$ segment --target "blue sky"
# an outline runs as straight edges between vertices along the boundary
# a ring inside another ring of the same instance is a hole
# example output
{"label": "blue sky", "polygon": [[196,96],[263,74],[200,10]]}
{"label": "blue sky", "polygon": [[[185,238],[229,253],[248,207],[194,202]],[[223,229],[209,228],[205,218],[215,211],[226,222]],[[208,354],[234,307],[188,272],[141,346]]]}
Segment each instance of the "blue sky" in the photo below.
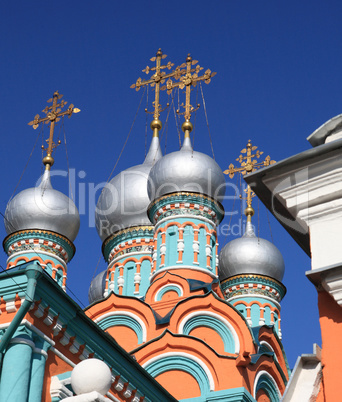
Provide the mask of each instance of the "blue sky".
{"label": "blue sky", "polygon": [[[101,242],[92,223],[89,205],[93,205],[93,187],[106,181],[118,158],[135,116],[142,94],[128,87],[144,74],[141,71],[160,47],[175,65],[183,63],[189,52],[203,67],[217,72],[210,85],[203,85],[206,107],[216,160],[224,171],[237,158],[249,139],[262,150],[278,161],[311,147],[305,138],[324,122],[341,112],[341,95],[342,91],[341,22],[342,4],[337,1],[238,1],[226,0],[205,2],[200,0],[179,3],[158,1],[115,1],[5,2],[0,7],[1,61],[0,66],[1,82],[0,115],[2,144],[0,150],[2,168],[0,206],[3,213],[25,167],[38,133],[26,124],[43,109],[55,90],[59,90],[67,101],[81,109],[81,113],[65,121],[69,164],[78,178],[72,192],[82,213],[81,230],[75,242],[77,254],[69,265],[68,287],[86,306],[88,288],[97,266],[97,273],[106,268],[101,255]],[[277,222],[270,218],[274,242],[284,255],[286,272],[283,282],[288,290],[282,305],[282,326],[284,346],[292,368],[299,353],[311,353],[313,341],[320,343],[316,291],[304,274],[310,267],[310,260]],[[114,173],[143,161],[145,151],[146,121],[144,99],[130,137]],[[34,185],[41,172],[41,142],[35,150],[16,192]],[[196,116],[194,149],[211,154],[210,142],[202,105]],[[162,141],[163,152],[178,150],[178,136],[172,110]],[[255,209],[260,211],[260,236],[272,240],[265,208],[254,201]],[[67,167],[65,150],[62,144],[56,151],[54,169],[66,171]],[[56,177],[53,186],[67,193],[68,185],[66,178]],[[234,207],[231,199],[223,203],[228,212]],[[239,224],[240,212],[231,219],[233,224]],[[0,265],[5,266],[7,258],[3,252]],[[5,229],[0,227],[1,238],[5,238]],[[234,238],[220,238],[221,244]],[[147,127],[148,143],[152,132]],[[164,124],[167,111],[160,117]]]}

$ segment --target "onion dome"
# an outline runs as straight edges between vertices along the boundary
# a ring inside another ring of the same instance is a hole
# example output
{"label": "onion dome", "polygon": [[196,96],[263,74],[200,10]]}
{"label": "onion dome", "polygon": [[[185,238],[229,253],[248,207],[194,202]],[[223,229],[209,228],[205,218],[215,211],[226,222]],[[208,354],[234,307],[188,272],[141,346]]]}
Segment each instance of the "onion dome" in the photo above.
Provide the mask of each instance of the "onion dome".
{"label": "onion dome", "polygon": [[147,192],[147,180],[151,169],[154,163],[161,158],[162,155],[158,136],[154,136],[148,153],[143,164],[131,167],[123,171],[113,178],[104,188],[99,198],[96,209],[95,220],[98,233],[102,241],[103,241],[115,232],[134,226],[151,225],[147,215],[147,208],[149,204],[149,198]]}
{"label": "onion dome", "polygon": [[72,200],[62,193],[52,188],[50,177],[50,171],[48,167],[45,171],[40,184],[36,187],[30,188],[22,191],[13,198],[8,204],[5,213],[5,228],[8,235],[20,231],[30,229],[46,230],[57,233],[65,237],[73,243],[78,233],[80,225],[80,219],[78,211]]}
{"label": "onion dome", "polygon": [[94,303],[95,302],[104,298],[104,293],[106,285],[106,277],[107,271],[105,268],[105,270],[99,273],[91,282],[91,284],[88,293],[88,299],[90,304]]}
{"label": "onion dome", "polygon": [[281,282],[283,278],[285,267],[283,258],[279,250],[270,242],[255,235],[251,222],[247,220],[246,230],[243,236],[228,243],[221,251],[219,255],[219,275],[222,282],[230,277],[242,274],[255,274],[270,277]]}
{"label": "onion dome", "polygon": [[151,201],[164,195],[172,193],[185,191],[198,193],[206,195],[218,200],[223,198],[225,191],[225,181],[224,176],[219,166],[212,158],[205,154],[193,150],[189,135],[193,125],[187,120],[186,125],[189,125],[189,130],[183,123],[183,128],[185,132],[185,136],[182,148],[178,151],[166,155],[157,162],[151,170],[148,181],[148,194]]}

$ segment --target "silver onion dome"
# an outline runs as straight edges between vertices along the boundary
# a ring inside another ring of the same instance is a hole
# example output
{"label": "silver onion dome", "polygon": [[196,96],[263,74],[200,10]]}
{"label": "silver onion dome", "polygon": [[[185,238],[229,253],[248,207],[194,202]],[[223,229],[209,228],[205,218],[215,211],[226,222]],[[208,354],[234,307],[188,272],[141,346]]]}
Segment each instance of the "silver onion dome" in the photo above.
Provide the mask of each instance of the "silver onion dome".
{"label": "silver onion dome", "polygon": [[104,188],[99,198],[96,209],[95,218],[96,227],[101,240],[103,241],[112,234],[119,230],[125,229],[134,226],[147,225],[151,225],[147,215],[147,208],[149,204],[149,198],[147,192],[147,182],[150,171],[154,163],[162,156],[158,137],[153,137],[149,151],[145,159],[144,163],[127,169],[123,171],[113,178]]}
{"label": "silver onion dome", "polygon": [[283,278],[285,269],[284,261],[280,252],[273,244],[266,240],[256,237],[251,223],[247,222],[245,234],[240,238],[231,241],[222,249],[219,255],[219,276],[221,281],[233,276],[241,274],[254,274],[268,276],[281,282]]}
{"label": "silver onion dome", "polygon": [[90,304],[94,303],[95,302],[104,298],[104,294],[106,283],[106,277],[107,271],[105,268],[105,270],[99,273],[91,282],[91,284],[88,293],[88,299]]}
{"label": "silver onion dome", "polygon": [[80,219],[78,211],[72,200],[62,193],[52,188],[49,169],[45,171],[40,184],[36,187],[23,190],[12,199],[8,204],[5,213],[5,228],[8,235],[21,230],[32,229],[46,230],[58,233],[73,242],[78,234],[80,223]]}
{"label": "silver onion dome", "polygon": [[166,155],[157,162],[151,170],[148,182],[148,194],[151,201],[164,195],[171,193],[185,191],[193,192],[207,195],[215,199],[220,201],[224,195],[225,191],[225,178],[219,166],[212,158],[205,154],[199,152],[193,151],[189,137],[185,137],[183,145],[180,151],[174,152]]}

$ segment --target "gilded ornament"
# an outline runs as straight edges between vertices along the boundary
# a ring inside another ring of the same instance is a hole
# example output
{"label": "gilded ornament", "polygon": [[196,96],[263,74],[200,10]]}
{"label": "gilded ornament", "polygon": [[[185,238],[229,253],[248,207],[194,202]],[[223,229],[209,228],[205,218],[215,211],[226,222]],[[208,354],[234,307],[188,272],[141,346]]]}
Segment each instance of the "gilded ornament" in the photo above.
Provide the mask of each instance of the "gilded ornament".
{"label": "gilded ornament", "polygon": [[[163,84],[167,78],[174,76],[177,73],[173,72],[167,74],[162,70],[168,69],[170,71],[174,64],[170,61],[165,65],[161,65],[161,60],[166,58],[168,56],[162,53],[161,49],[159,49],[155,57],[150,58],[152,62],[156,61],[156,67],[151,67],[147,66],[143,71],[144,73],[148,74],[155,71],[149,80],[144,80],[139,77],[134,85],[133,83],[130,88],[135,88],[137,92],[141,87],[149,85],[155,89],[155,99],[153,103],[154,109],[152,113],[155,121],[159,121],[160,123],[160,129],[158,124],[158,126],[152,127],[152,121],[151,127],[154,131],[157,130],[156,135],[161,128],[161,123],[159,118],[160,114],[164,109],[161,108],[160,101],[160,90],[162,89],[159,84]],[[146,108],[146,112],[149,113],[147,110]],[[167,103],[167,107],[169,106]]]}
{"label": "gilded ornament", "polygon": [[55,124],[59,121],[61,117],[66,115],[70,118],[72,114],[80,112],[80,109],[76,108],[71,103],[66,111],[62,112],[63,107],[68,103],[64,100],[61,100],[59,104],[58,101],[64,96],[57,91],[53,94],[53,98],[48,99],[47,103],[52,103],[52,106],[47,106],[41,111],[46,114],[46,118],[40,118],[39,114],[36,115],[33,121],[29,122],[28,125],[32,125],[35,130],[38,127],[40,123],[50,124],[50,133],[49,138],[47,141],[48,145],[46,149],[43,145],[42,150],[46,151],[46,155],[43,159],[43,163],[46,167],[47,170],[49,170],[53,164],[54,160],[52,154],[53,149],[60,145],[60,140],[56,145],[53,140]]}
{"label": "gilded ornament", "polygon": [[[193,60],[189,53],[185,61],[186,62],[176,68],[173,75],[173,78],[180,81],[174,82],[172,81],[171,76],[166,83],[167,84],[160,89],[166,89],[168,94],[172,93],[172,89],[177,87],[181,89],[186,89],[186,97],[185,104],[183,103],[180,105],[185,109],[184,113],[177,110],[178,115],[184,115],[185,121],[189,121],[192,113],[196,111],[201,106],[198,104],[195,109],[190,103],[191,86],[196,86],[198,81],[203,81],[207,84],[209,84],[212,77],[216,75],[216,72],[212,72],[208,68],[204,74],[205,75],[200,76],[197,74],[204,68],[198,65],[195,67],[191,67],[198,63],[198,60]],[[182,126],[184,132],[186,131]]]}
{"label": "gilded ornament", "polygon": [[[236,161],[240,163],[240,167],[236,167],[231,163],[228,168],[228,169],[223,172],[224,174],[229,175],[230,179],[234,177],[235,173],[239,173],[243,175],[249,174],[254,171],[260,168],[266,167],[276,162],[269,157],[271,156],[267,156],[264,161],[258,162],[257,160],[264,152],[257,150],[257,146],[253,146],[250,139],[247,144],[246,148],[242,149],[240,154]],[[252,199],[255,195],[255,194],[248,185],[245,191],[247,195],[246,199],[247,207],[244,212],[247,217],[247,219],[250,223],[251,218],[254,214],[254,210],[252,207]],[[242,196],[239,197],[242,198]]]}

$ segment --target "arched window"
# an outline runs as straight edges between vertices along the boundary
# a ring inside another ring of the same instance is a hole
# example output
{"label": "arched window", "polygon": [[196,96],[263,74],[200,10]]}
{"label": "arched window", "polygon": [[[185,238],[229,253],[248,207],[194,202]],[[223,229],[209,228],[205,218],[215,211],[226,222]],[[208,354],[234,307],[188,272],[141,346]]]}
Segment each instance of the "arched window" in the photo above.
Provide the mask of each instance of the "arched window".
{"label": "arched window", "polygon": [[260,307],[259,305],[255,303],[256,304],[252,304],[251,309],[251,315],[252,325],[253,327],[258,326],[259,326],[260,314]]}
{"label": "arched window", "polygon": [[142,366],[154,378],[165,372],[178,370],[188,373],[195,378],[199,386],[201,392],[201,396],[204,396],[215,390],[213,377],[209,369],[205,364],[205,363],[195,356],[182,352],[169,352],[155,357],[143,364]]}
{"label": "arched window", "polygon": [[198,311],[190,314],[181,321],[179,328],[179,333],[182,333],[186,335],[190,335],[191,331],[199,327],[205,327],[209,328],[213,330],[219,334],[224,344],[224,351],[228,353],[239,353],[240,345],[238,336],[232,325],[225,319],[219,315],[213,312],[202,311]]}
{"label": "arched window", "polygon": [[190,225],[186,225],[184,228],[183,235],[184,243],[183,264],[186,265],[193,265],[194,259],[193,243],[194,239],[194,228]]}
{"label": "arched window", "polygon": [[264,314],[265,322],[266,325],[271,325],[271,310],[269,306],[265,306]]}
{"label": "arched window", "polygon": [[176,225],[172,225],[167,228],[166,235],[166,254],[165,259],[167,267],[168,266],[175,266],[178,259],[177,245],[178,235],[178,229]]}
{"label": "arched window", "polygon": [[134,314],[127,312],[112,312],[103,315],[94,321],[104,330],[108,330],[106,329],[116,326],[126,326],[132,329],[136,333],[138,341],[138,345],[146,341],[146,326],[140,318]]}
{"label": "arched window", "polygon": [[254,397],[256,398],[257,394],[259,390],[263,390],[270,400],[270,402],[279,402],[281,396],[277,385],[274,379],[270,374],[265,371],[261,371],[256,375],[255,379],[254,388]]}

